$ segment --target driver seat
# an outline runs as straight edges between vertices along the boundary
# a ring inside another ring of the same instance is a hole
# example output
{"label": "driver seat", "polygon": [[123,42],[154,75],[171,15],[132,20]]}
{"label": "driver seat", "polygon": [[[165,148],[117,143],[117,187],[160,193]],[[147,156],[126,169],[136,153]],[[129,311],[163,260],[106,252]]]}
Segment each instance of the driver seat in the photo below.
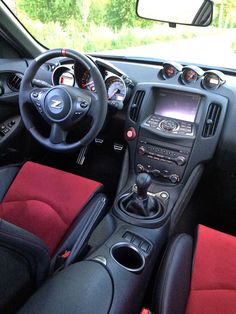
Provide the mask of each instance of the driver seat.
{"label": "driver seat", "polygon": [[59,259],[66,257],[61,253],[71,251],[71,254],[66,261],[72,263],[86,246],[89,236],[104,215],[107,201],[105,195],[101,193],[102,184],[98,182],[33,162],[26,162],[21,168],[14,166],[0,168],[0,251],[1,257],[0,261],[1,269],[0,276],[4,279],[0,291],[0,310],[11,310],[14,302],[14,311],[34,291],[29,288],[29,283],[36,287],[40,285],[47,275],[51,264],[51,272]]}
{"label": "driver seat", "polygon": [[[26,162],[17,174],[15,178],[6,192],[0,204],[0,217],[8,222],[28,231],[35,235],[45,243],[49,250],[51,256],[55,254],[62,240],[73,225],[73,229],[76,229],[77,221],[82,211],[89,211],[91,201],[95,195],[101,190],[102,184],[98,182],[46,166],[32,162]],[[96,199],[96,204],[105,196],[100,194]],[[15,173],[10,167],[7,172]],[[91,206],[95,208],[94,200]],[[1,182],[6,181],[2,178]]]}

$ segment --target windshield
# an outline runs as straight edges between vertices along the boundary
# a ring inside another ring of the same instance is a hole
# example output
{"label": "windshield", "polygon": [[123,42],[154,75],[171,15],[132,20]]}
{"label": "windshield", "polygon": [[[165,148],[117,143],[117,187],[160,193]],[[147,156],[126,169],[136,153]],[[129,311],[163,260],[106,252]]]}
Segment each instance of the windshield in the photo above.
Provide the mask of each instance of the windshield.
{"label": "windshield", "polygon": [[165,60],[221,67],[235,68],[236,62],[236,0],[215,1],[213,24],[209,27],[195,27],[179,26],[172,28],[165,24],[142,19],[137,17],[135,12],[136,0],[34,0],[9,0],[5,2],[31,34],[41,43],[48,48],[56,48],[63,47],[70,48],[85,52],[132,57],[153,58],[157,60]]}

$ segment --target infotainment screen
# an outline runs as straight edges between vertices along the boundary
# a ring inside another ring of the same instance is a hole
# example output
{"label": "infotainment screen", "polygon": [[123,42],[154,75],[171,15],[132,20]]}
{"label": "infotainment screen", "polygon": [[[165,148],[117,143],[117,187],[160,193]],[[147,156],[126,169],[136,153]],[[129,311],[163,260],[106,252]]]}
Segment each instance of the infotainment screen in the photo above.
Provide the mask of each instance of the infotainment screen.
{"label": "infotainment screen", "polygon": [[195,94],[164,89],[160,89],[157,94],[155,110],[154,114],[160,115],[166,117],[182,120],[190,122],[194,122],[200,101],[201,99],[200,95]]}

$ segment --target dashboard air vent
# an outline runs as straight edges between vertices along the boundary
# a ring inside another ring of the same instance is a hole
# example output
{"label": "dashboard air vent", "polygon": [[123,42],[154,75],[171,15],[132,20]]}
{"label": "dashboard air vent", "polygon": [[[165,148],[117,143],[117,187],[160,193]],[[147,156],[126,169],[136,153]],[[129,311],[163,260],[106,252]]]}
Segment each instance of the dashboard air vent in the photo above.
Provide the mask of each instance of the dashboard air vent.
{"label": "dashboard air vent", "polygon": [[145,95],[145,91],[141,90],[138,90],[135,95],[133,99],[133,101],[130,110],[130,116],[131,120],[135,121],[135,123],[138,119],[139,114],[141,106],[143,100]]}
{"label": "dashboard air vent", "polygon": [[20,88],[20,83],[21,85],[22,78],[19,74],[15,73],[14,74],[10,74],[8,77],[7,84],[10,89],[15,92],[18,92]]}
{"label": "dashboard air vent", "polygon": [[214,135],[219,121],[221,110],[221,106],[217,104],[213,103],[209,106],[208,110],[204,126],[202,136],[205,137],[210,137]]}

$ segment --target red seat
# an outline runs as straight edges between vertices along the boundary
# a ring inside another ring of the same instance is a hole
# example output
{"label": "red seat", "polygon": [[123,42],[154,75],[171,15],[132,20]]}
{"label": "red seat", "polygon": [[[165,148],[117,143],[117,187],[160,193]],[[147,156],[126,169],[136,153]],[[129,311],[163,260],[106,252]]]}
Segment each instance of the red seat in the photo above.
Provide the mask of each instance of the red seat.
{"label": "red seat", "polygon": [[231,314],[236,313],[236,237],[231,236],[221,232],[199,225],[197,244],[194,256],[192,277],[191,282],[191,288],[186,312],[190,314],[194,313],[199,314],[224,313]]}
{"label": "red seat", "polygon": [[236,237],[200,225],[198,229],[197,241],[194,254],[192,253],[193,249],[192,238],[188,235],[182,234],[174,238],[168,246],[158,274],[156,289],[154,295],[154,313],[163,314],[179,314],[183,313],[192,314],[232,314],[236,313]]}
{"label": "red seat", "polygon": [[101,186],[101,184],[97,182],[75,175],[45,166],[31,162],[27,162],[21,169],[7,192],[0,206],[0,217],[5,220],[22,228],[34,234],[44,241],[48,247],[52,256],[65,234],[81,211],[84,206]]}

